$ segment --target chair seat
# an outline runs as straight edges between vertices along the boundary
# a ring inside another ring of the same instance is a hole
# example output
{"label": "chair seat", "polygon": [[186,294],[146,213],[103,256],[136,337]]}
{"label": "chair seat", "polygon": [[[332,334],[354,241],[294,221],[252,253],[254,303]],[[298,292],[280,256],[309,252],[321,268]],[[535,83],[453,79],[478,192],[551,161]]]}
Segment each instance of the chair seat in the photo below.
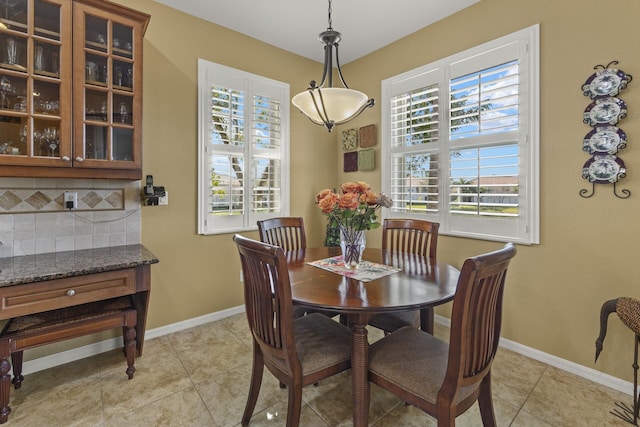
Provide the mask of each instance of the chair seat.
{"label": "chair seat", "polygon": [[[449,348],[448,343],[418,329],[411,327],[403,327],[372,344],[369,350],[369,370],[394,385],[406,390],[425,401],[435,405],[438,393],[443,383],[447,367]],[[473,393],[474,387],[463,387],[458,394],[456,403],[463,400]]]}
{"label": "chair seat", "polygon": [[[313,313],[294,320],[294,330],[296,345],[296,351],[301,364],[303,377],[315,373],[333,365],[345,363],[350,363],[351,351],[351,332],[348,328],[326,316],[318,313]],[[284,361],[273,361],[279,364],[284,368]]]}
{"label": "chair seat", "polygon": [[419,327],[420,323],[419,310],[412,310],[410,311],[383,313],[374,315],[369,322],[370,325],[387,332],[391,332],[399,329],[405,326]]}

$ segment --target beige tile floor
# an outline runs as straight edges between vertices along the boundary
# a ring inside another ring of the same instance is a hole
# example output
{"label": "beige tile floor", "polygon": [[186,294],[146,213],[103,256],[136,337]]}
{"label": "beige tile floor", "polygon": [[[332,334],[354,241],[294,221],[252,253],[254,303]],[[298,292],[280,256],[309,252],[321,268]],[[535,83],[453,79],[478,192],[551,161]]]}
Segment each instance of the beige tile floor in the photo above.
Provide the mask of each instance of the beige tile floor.
{"label": "beige tile floor", "polygon": [[[124,372],[126,365],[121,351],[116,350],[32,374],[26,373],[22,388],[11,393],[11,412],[7,426],[51,427],[60,426],[239,426],[249,384],[251,360],[251,340],[245,317],[241,314],[222,320],[146,341],[143,356],[136,361],[137,371],[133,380],[128,381]],[[615,401],[631,402],[631,397],[500,347],[493,368],[494,402],[499,426],[630,426],[609,414]],[[350,371],[304,389],[301,427],[352,426],[351,410]],[[377,427],[418,426],[437,426],[433,419],[376,386],[372,386],[370,424]],[[278,388],[278,383],[266,370],[263,385],[251,426],[285,426],[287,392]],[[456,420],[460,426],[477,426],[482,425],[476,405]],[[448,328],[436,324],[436,336],[447,337]],[[378,339],[382,334],[374,328],[370,333],[371,340]]]}

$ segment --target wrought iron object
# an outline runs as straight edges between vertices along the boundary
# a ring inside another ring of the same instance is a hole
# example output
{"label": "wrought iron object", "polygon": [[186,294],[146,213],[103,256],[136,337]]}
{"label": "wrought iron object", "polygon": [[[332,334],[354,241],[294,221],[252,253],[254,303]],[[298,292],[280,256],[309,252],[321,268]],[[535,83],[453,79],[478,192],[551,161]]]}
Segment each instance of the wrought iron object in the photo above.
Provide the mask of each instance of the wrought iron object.
{"label": "wrought iron object", "polygon": [[632,408],[622,402],[615,402],[616,408],[609,412],[612,414],[633,425],[638,426],[638,422],[640,407],[639,401],[640,397],[637,387],[638,385],[638,350],[640,342],[640,300],[627,297],[620,297],[620,298],[609,300],[602,305],[600,313],[600,333],[595,343],[596,348],[595,359],[596,362],[603,348],[603,343],[606,335],[608,318],[611,313],[616,312],[623,323],[626,326],[634,332],[635,336],[634,340],[635,344],[633,365],[634,373],[633,406]]}

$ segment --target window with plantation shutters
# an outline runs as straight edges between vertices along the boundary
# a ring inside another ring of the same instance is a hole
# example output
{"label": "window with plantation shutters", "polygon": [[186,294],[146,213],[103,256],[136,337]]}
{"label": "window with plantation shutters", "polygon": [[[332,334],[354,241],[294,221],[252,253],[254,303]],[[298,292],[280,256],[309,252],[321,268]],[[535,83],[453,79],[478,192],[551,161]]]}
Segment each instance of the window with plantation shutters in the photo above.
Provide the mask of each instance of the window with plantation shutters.
{"label": "window with plantation shutters", "polygon": [[536,25],[433,63],[382,81],[383,114],[382,121],[382,187],[394,200],[394,206],[382,214],[388,217],[420,218],[440,223],[440,234],[530,244],[539,243],[538,134],[538,86],[539,76],[538,29]]}
{"label": "window with plantation shutters", "polygon": [[439,96],[438,85],[434,83],[394,96],[390,101],[390,142],[391,148],[389,194],[395,202],[391,210],[405,213],[438,212],[440,208],[438,159],[439,125]]}
{"label": "window with plantation shutters", "polygon": [[256,228],[257,221],[271,217],[287,216],[289,195],[288,158],[288,110],[289,88],[286,84],[199,59],[199,234],[229,233]]}

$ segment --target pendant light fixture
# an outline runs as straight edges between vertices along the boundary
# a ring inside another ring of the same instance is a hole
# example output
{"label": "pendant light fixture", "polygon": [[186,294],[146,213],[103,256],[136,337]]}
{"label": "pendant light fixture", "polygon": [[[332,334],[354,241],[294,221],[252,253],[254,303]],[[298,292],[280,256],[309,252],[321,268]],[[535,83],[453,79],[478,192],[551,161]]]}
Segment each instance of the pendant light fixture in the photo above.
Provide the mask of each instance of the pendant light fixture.
{"label": "pendant light fixture", "polygon": [[[332,0],[328,0],[329,5],[328,12],[328,29],[319,34],[318,39],[324,46],[324,64],[322,80],[318,87],[315,80],[310,81],[309,88],[293,97],[291,102],[313,122],[319,125],[324,125],[330,133],[334,126],[347,122],[356,117],[364,110],[374,105],[374,99],[369,99],[364,93],[349,88],[342,75],[338,55],[338,46],[341,39],[341,34],[332,28],[331,7]],[[333,88],[333,50],[335,46],[335,61],[339,77],[344,88]]]}

